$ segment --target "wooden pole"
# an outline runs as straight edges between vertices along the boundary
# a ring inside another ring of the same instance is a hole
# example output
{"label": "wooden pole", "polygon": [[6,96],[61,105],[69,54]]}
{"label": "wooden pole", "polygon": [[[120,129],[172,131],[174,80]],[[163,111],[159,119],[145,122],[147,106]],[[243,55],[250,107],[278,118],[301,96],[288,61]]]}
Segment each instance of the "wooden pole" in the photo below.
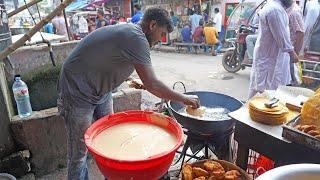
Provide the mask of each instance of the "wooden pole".
{"label": "wooden pole", "polygon": [[0,61],[1,61],[13,52],[18,48],[24,45],[24,43],[28,40],[37,32],[47,23],[51,20],[60,12],[74,0],[66,0],[58,6],[55,10],[48,15],[32,28],[29,32],[25,33],[23,37],[21,38],[16,42],[11,45],[5,49],[0,53]]}
{"label": "wooden pole", "polygon": [[18,13],[26,9],[27,8],[31,7],[32,6],[37,3],[41,2],[43,0],[36,0],[32,1],[18,8],[17,9],[12,11],[8,13],[8,16],[9,18]]}

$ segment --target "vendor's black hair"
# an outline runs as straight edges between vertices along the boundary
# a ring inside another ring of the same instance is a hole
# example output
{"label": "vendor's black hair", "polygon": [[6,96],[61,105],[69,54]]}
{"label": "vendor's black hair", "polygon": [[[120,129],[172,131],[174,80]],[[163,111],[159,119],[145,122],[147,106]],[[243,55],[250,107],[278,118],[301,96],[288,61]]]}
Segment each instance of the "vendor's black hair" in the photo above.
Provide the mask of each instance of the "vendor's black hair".
{"label": "vendor's black hair", "polygon": [[215,8],[214,11],[217,13],[220,11],[219,8]]}
{"label": "vendor's black hair", "polygon": [[156,7],[151,7],[153,8],[149,8],[145,11],[141,24],[144,27],[149,25],[149,24],[152,20],[156,21],[157,25],[161,26],[162,27],[167,27],[168,33],[171,33],[173,30],[173,26],[172,26],[170,18],[167,11],[164,9]]}

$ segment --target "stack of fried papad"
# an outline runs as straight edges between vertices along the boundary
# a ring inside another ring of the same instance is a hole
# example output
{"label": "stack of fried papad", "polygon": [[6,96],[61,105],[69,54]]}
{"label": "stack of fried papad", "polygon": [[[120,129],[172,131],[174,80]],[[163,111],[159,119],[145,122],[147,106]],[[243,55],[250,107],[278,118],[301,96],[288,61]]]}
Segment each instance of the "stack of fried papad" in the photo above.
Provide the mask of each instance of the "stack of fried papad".
{"label": "stack of fried papad", "polygon": [[269,102],[269,99],[266,97],[253,97],[249,102],[249,113],[252,120],[258,122],[265,124],[272,125],[279,125],[284,123],[287,121],[287,117],[289,113],[289,110],[283,103],[279,102],[276,104],[278,105],[272,108],[265,107],[265,103]]}

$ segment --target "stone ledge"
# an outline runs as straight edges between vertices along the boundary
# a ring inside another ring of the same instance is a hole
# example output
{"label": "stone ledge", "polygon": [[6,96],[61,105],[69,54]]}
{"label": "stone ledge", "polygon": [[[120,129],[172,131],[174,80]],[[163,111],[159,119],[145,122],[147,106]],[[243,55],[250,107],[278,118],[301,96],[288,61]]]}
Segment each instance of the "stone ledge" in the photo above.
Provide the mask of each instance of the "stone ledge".
{"label": "stone ledge", "polygon": [[[66,135],[64,119],[58,115],[57,107],[44,110],[35,112],[34,111],[32,116],[22,119],[17,116],[12,118],[11,127],[13,137],[19,149],[29,149],[31,153],[31,159],[30,159],[32,171],[38,177],[49,173],[61,168],[66,167],[66,154],[67,150],[66,139],[67,139]],[[129,110],[140,109],[141,103],[141,90],[126,89],[117,92],[113,94],[114,108],[115,112]]]}

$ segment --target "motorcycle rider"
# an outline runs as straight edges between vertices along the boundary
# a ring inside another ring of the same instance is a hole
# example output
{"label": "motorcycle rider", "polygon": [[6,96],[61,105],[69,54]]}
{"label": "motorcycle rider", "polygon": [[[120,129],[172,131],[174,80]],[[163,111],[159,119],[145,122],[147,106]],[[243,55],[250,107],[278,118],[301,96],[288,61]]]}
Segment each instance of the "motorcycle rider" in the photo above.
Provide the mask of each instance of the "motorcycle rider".
{"label": "motorcycle rider", "polygon": [[253,53],[255,45],[255,43],[258,37],[259,18],[259,14],[257,13],[256,13],[252,22],[252,27],[254,31],[254,34],[250,34],[246,37],[246,41],[247,51],[248,58],[243,61],[242,64],[251,64],[253,59]]}

